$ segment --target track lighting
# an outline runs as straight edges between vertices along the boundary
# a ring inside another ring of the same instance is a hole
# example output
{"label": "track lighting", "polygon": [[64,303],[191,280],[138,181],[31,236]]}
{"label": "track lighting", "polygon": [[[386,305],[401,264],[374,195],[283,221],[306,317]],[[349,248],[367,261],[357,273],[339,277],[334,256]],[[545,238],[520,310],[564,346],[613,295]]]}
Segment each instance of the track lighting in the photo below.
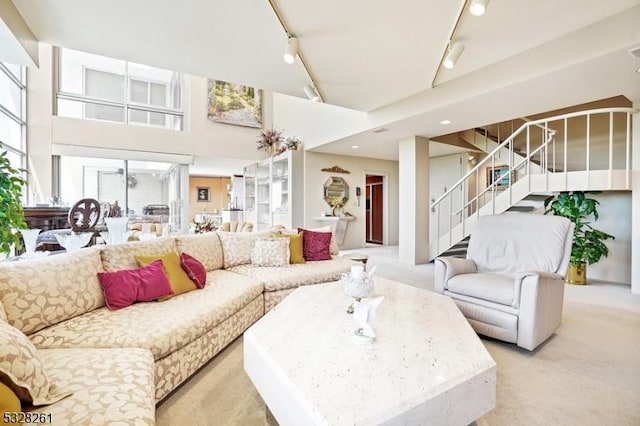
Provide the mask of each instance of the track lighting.
{"label": "track lighting", "polygon": [[314,102],[316,102],[320,101],[320,97],[316,89],[312,84],[308,84],[303,89],[308,98]]}
{"label": "track lighting", "polygon": [[474,0],[471,2],[470,9],[470,13],[475,16],[481,16],[485,13],[489,0]]}
{"label": "track lighting", "polygon": [[461,42],[456,42],[451,45],[445,58],[443,62],[443,66],[448,69],[452,69],[463,52],[465,47]]}
{"label": "track lighting", "polygon": [[290,64],[294,63],[298,48],[299,45],[297,37],[289,36],[287,41],[287,45],[283,57],[284,63]]}

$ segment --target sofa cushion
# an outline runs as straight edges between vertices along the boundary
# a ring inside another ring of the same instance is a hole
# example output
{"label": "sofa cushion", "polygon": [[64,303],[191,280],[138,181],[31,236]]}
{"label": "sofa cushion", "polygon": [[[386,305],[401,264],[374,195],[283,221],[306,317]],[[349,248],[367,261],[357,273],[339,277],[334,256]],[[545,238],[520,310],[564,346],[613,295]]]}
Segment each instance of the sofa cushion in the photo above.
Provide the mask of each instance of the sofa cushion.
{"label": "sofa cushion", "polygon": [[6,323],[0,323],[0,381],[10,388],[21,401],[38,405],[51,404],[70,394],[62,389],[56,382],[51,380],[45,368],[37,350],[28,338],[19,330]]}
{"label": "sofa cushion", "polygon": [[303,247],[303,233],[291,234],[284,233],[277,231],[272,234],[273,237],[278,238],[285,238],[289,239],[289,246],[290,254],[289,263],[305,263]]}
{"label": "sofa cushion", "polygon": [[449,292],[477,298],[509,306],[514,305],[514,300],[516,279],[515,275],[510,275],[490,273],[474,273],[470,274],[463,274],[457,275],[447,281],[446,288]]}
{"label": "sofa cushion", "polygon": [[251,264],[251,240],[255,237],[265,237],[270,235],[272,231],[266,230],[267,231],[255,232],[231,232],[217,231],[222,246],[223,256],[223,265],[225,269],[238,265],[247,264]]}
{"label": "sofa cushion", "polygon": [[[9,412],[16,412],[16,413],[21,411],[21,403],[17,395],[13,392],[11,388],[6,385],[2,382],[0,382],[0,415],[4,415],[4,413]],[[8,424],[14,424],[18,425],[18,422],[13,422]]]}
{"label": "sofa cushion", "polygon": [[103,271],[99,252],[90,246],[72,253],[55,254],[44,258],[11,262],[0,262],[0,300],[6,313],[7,321],[27,335],[46,327],[105,306],[104,296],[97,277],[97,273]]}
{"label": "sofa cushion", "polygon": [[323,261],[313,261],[302,264],[292,264],[280,267],[260,267],[252,265],[238,265],[228,270],[251,277],[263,283],[267,292],[293,288],[304,285],[335,281],[339,280],[341,274],[350,271],[351,266],[361,264],[342,257],[335,257],[331,260]]}
{"label": "sofa cushion", "polygon": [[196,286],[201,289],[205,287],[206,283],[207,274],[207,270],[205,266],[197,259],[193,257],[186,253],[180,253],[180,264],[183,269]]}
{"label": "sofa cushion", "polygon": [[331,232],[316,232],[298,228],[303,234],[303,254],[306,261],[312,261],[331,260],[330,243],[332,236]]}
{"label": "sofa cushion", "polygon": [[280,238],[253,238],[251,244],[251,264],[258,266],[283,266],[289,264],[290,251],[289,250],[289,240]]}
{"label": "sofa cushion", "polygon": [[205,267],[207,271],[210,271],[223,268],[223,255],[221,243],[217,233],[212,232],[194,235],[184,235],[176,237],[176,246],[178,253],[187,253],[201,262]]}
{"label": "sofa cushion", "polygon": [[155,388],[154,363],[151,353],[146,349],[129,348],[125,349],[53,349],[40,351],[44,366],[53,380],[72,392],[70,396],[52,405],[37,408],[32,411],[50,415],[55,425],[153,425],[155,421],[155,403],[154,392]]}
{"label": "sofa cushion", "polygon": [[101,246],[100,253],[103,267],[105,271],[115,271],[123,269],[134,269],[138,267],[135,257],[136,255],[149,256],[157,256],[169,252],[176,251],[175,239],[170,237],[164,237],[147,241],[131,242],[120,244]]}
{"label": "sofa cushion", "polygon": [[102,272],[97,274],[101,285],[104,291],[107,307],[112,310],[122,309],[136,302],[147,302],[155,300],[161,297],[174,294],[166,274],[161,260],[157,260],[151,264],[135,269],[129,269],[111,272]]}
{"label": "sofa cushion", "polygon": [[96,310],[40,331],[29,337],[38,348],[108,348],[139,347],[151,350],[156,360],[160,359],[195,340],[232,315],[257,297],[262,295],[263,285],[255,279],[223,270],[216,270],[208,273],[207,285],[204,289],[179,295],[161,303],[154,302],[138,303],[117,311],[110,311],[106,308]]}
{"label": "sofa cushion", "polygon": [[143,266],[148,265],[158,260],[161,260],[172,290],[172,294],[165,296],[159,300],[165,300],[179,294],[185,293],[197,289],[196,285],[190,278],[182,267],[179,256],[175,252],[171,251],[161,255],[141,256],[137,255],[135,258],[139,266]]}

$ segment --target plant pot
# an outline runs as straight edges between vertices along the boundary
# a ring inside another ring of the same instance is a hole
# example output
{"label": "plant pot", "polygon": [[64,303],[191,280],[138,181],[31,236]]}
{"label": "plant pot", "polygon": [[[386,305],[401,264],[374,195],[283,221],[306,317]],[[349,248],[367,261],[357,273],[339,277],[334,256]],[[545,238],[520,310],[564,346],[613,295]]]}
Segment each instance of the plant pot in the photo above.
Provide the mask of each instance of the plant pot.
{"label": "plant pot", "polygon": [[577,265],[569,265],[566,282],[570,284],[585,285],[586,281],[587,263],[581,263]]}

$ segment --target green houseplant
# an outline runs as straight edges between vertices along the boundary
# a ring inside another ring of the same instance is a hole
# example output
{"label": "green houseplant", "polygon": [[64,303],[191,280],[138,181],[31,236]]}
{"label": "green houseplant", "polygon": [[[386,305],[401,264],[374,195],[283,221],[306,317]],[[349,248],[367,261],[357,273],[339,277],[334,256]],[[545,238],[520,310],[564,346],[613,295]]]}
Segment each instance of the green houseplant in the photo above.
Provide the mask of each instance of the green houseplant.
{"label": "green houseplant", "polygon": [[21,236],[18,230],[26,228],[22,203],[22,190],[26,183],[20,171],[11,166],[7,151],[3,149],[4,145],[0,142],[0,176],[0,253],[9,254],[11,250],[11,247],[14,243],[17,247],[21,247]]}
{"label": "green houseplant", "polygon": [[599,202],[592,198],[588,198],[586,194],[597,194],[597,192],[572,191],[574,192],[564,192],[548,197],[544,202],[545,214],[552,213],[559,216],[565,217],[572,221],[575,225],[567,282],[574,284],[586,284],[586,265],[598,262],[603,256],[607,256],[609,251],[604,242],[615,237],[592,227],[590,223],[597,221],[599,217],[597,209]]}

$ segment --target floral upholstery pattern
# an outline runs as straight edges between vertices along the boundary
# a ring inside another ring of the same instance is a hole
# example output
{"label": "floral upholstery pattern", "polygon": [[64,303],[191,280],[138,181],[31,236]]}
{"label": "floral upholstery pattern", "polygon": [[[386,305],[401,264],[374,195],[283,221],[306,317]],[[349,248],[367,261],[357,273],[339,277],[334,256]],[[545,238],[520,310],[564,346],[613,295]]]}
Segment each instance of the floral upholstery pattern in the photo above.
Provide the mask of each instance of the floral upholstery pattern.
{"label": "floral upholstery pattern", "polygon": [[56,382],[51,380],[36,349],[27,337],[19,330],[6,323],[2,322],[0,326],[0,381],[10,388],[21,401],[31,402],[35,405],[51,404],[61,399],[70,393],[59,386]]}
{"label": "floral upholstery pattern", "polygon": [[223,255],[221,243],[217,233],[212,232],[195,235],[176,236],[176,246],[178,253],[186,253],[200,261],[208,271],[219,269],[223,268]]}
{"label": "floral upholstery pattern", "polygon": [[217,231],[222,246],[223,254],[223,265],[225,269],[238,265],[247,264],[251,263],[251,240],[255,237],[266,237],[271,235],[272,231],[266,230],[267,231],[253,232],[231,232]]}
{"label": "floral upholstery pattern", "polygon": [[110,272],[125,269],[134,269],[138,267],[137,263],[134,256],[158,256],[168,252],[176,252],[175,238],[168,237],[164,238],[158,238],[147,241],[129,242],[121,244],[101,246],[100,253],[104,271]]}
{"label": "floral upholstery pattern", "polygon": [[42,330],[29,336],[37,348],[112,348],[135,347],[149,349],[157,360],[163,358],[194,341],[231,316],[262,293],[263,287],[259,281],[249,277],[222,270],[218,270],[207,273],[207,287],[182,294],[162,302],[137,303],[116,311],[110,311],[105,307]]}
{"label": "floral upholstery pattern", "polygon": [[351,266],[361,264],[342,257],[335,257],[331,260],[323,261],[311,261],[304,264],[291,264],[279,267],[260,267],[252,265],[242,265],[234,266],[228,270],[248,276],[260,281],[264,284],[265,292],[268,292],[293,288],[304,285],[335,281],[339,280],[342,273],[349,272]]}
{"label": "floral upholstery pattern", "polygon": [[34,412],[51,413],[52,425],[153,425],[155,421],[154,374],[153,358],[150,352],[144,349],[129,348],[125,349],[49,349],[40,351],[45,369],[49,372],[52,380],[74,393],[54,404],[28,410]]}
{"label": "floral upholstery pattern", "polygon": [[251,264],[257,266],[283,266],[289,264],[290,251],[289,246],[289,239],[275,238],[268,238],[253,238],[251,241]]}
{"label": "floral upholstery pattern", "polygon": [[230,343],[242,334],[253,323],[263,316],[264,310],[263,298],[261,294],[233,315],[204,335],[179,350],[160,360],[156,360],[156,401],[159,402],[181,383],[187,379]]}
{"label": "floral upholstery pattern", "polygon": [[0,300],[6,313],[7,322],[28,335],[36,331],[105,306],[104,296],[97,277],[97,273],[103,271],[99,252],[91,247],[71,253],[65,253],[44,258],[0,263]]}
{"label": "floral upholstery pattern", "polygon": [[265,313],[269,311],[279,303],[286,297],[298,288],[291,288],[289,289],[276,291],[264,292],[264,307]]}
{"label": "floral upholstery pattern", "polygon": [[237,233],[218,231],[219,238],[223,249],[223,265],[225,269],[238,265],[247,264],[251,262],[251,245],[252,233]]}

